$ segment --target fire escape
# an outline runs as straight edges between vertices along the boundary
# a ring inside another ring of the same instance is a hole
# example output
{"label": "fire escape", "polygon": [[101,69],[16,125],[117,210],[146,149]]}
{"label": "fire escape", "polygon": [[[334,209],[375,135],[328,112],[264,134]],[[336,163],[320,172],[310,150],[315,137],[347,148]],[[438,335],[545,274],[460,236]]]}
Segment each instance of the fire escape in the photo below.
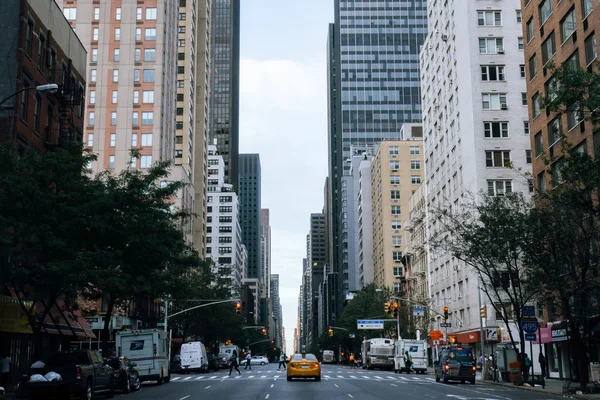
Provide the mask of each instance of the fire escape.
{"label": "fire escape", "polygon": [[[63,64],[61,72],[61,77],[58,91],[56,95],[58,102],[58,129],[49,128],[46,137],[46,145],[48,148],[63,147],[74,141],[81,142],[82,138],[80,132],[76,138],[73,118],[75,112],[73,107],[82,105],[82,89],[77,83],[72,74],[72,65],[69,59],[69,65]],[[56,80],[54,74],[55,69],[51,68],[49,78],[52,83]]]}

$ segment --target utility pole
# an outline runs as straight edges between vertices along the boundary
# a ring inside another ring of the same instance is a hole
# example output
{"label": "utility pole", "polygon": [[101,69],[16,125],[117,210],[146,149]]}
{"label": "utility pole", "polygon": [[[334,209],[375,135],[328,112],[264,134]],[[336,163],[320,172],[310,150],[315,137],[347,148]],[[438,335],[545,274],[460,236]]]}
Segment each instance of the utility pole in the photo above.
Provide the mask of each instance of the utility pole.
{"label": "utility pole", "polygon": [[[478,276],[478,298],[479,306],[481,311],[480,320],[480,339],[481,351],[482,355],[485,354],[484,349],[484,336],[483,327],[485,318],[487,318],[487,308],[483,309],[481,298],[481,276]],[[485,377],[484,370],[484,366],[487,360],[484,360],[482,367],[482,381]]]}

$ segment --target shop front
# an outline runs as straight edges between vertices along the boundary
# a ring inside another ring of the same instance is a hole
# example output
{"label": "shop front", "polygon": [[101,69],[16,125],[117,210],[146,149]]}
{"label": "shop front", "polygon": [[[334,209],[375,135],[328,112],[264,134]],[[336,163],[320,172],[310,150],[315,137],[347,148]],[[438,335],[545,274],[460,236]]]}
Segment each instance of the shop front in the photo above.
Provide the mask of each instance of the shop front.
{"label": "shop front", "polygon": [[548,341],[544,344],[547,363],[548,376],[551,378],[566,379],[571,379],[573,375],[570,359],[571,357],[569,343],[570,338],[568,332],[568,321],[561,321],[556,323],[551,324],[550,333],[550,341]]}

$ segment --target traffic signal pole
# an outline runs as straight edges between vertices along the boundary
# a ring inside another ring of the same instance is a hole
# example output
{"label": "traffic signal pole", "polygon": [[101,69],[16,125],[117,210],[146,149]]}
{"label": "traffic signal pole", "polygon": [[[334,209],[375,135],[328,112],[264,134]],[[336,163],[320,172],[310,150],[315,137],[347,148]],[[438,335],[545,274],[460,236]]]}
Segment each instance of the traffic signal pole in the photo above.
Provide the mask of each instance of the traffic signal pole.
{"label": "traffic signal pole", "polygon": [[[484,355],[484,336],[483,327],[484,315],[480,315],[480,336],[481,350],[481,354]],[[479,307],[481,311],[479,312],[483,313],[482,303],[481,298],[481,280],[479,276],[478,278],[478,297]],[[485,378],[484,371],[484,366],[486,362],[484,358],[481,368],[482,374],[482,380],[486,379]],[[485,311],[485,317],[487,317],[487,308]]]}

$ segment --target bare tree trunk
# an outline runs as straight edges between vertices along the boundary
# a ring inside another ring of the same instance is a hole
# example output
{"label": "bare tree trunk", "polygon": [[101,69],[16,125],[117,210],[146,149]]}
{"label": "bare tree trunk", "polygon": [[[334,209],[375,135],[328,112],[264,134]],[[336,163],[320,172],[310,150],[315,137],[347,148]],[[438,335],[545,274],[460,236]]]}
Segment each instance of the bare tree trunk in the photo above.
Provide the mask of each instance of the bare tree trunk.
{"label": "bare tree trunk", "polygon": [[102,332],[101,344],[102,348],[102,353],[103,357],[109,357],[110,347],[109,349],[110,330],[109,330],[115,303],[113,296],[109,296],[106,314],[105,313],[104,326]]}

